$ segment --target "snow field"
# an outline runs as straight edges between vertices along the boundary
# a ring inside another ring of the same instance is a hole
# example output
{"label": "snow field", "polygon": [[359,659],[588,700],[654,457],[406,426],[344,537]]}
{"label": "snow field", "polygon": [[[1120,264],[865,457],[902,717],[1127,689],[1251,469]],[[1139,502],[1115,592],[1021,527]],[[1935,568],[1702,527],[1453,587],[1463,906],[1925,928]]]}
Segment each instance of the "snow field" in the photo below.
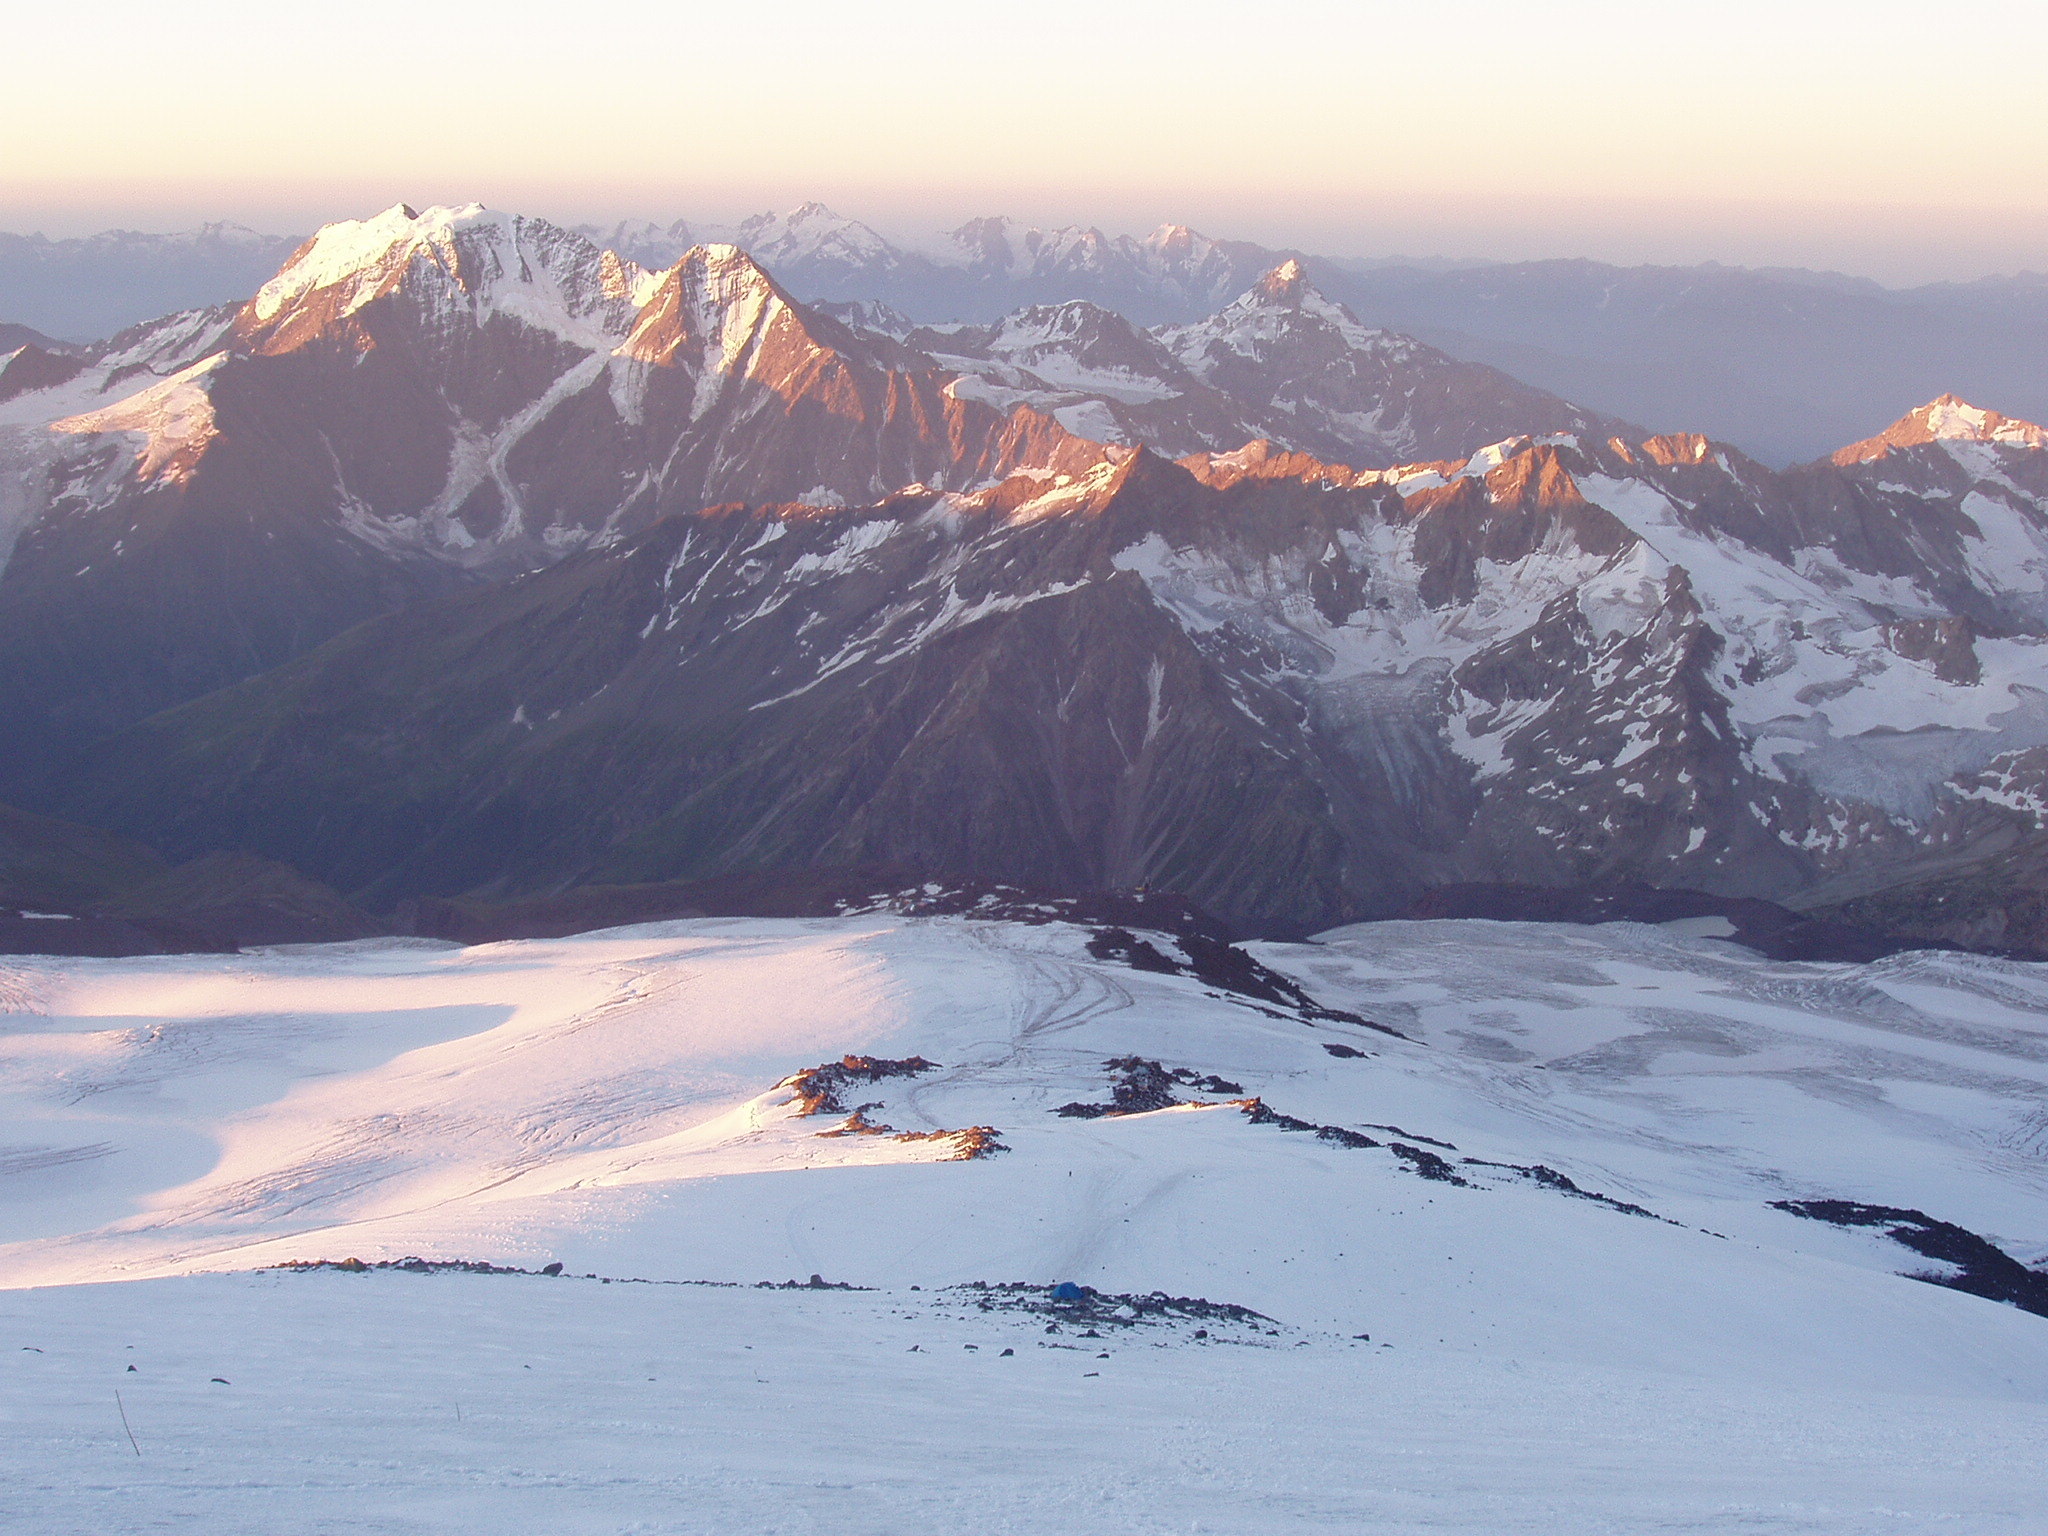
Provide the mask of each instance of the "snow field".
{"label": "snow field", "polygon": [[297,1536],[316,1532],[814,1533],[1105,1532],[1609,1533],[1654,1531],[2031,1533],[2048,1486],[2043,1405],[1767,1388],[1287,1335],[1264,1347],[1045,1336],[1032,1321],[972,1315],[926,1293],[763,1292],[389,1272],[216,1276],[10,1293],[0,1299],[0,1523],[53,1536],[135,1529]]}
{"label": "snow field", "polygon": [[[1915,1207],[1984,1234],[2026,1262],[2048,1257],[2048,969],[1975,957],[1907,954],[1869,967],[1774,964],[1688,930],[1435,922],[1371,925],[1253,951],[1316,996],[1408,1038],[1091,957],[1085,928],[880,916],[814,921],[700,920],[466,949],[401,940],[207,957],[0,961],[0,1527],[44,1532],[204,1524],[210,1531],[1613,1531],[2033,1531],[2047,1474],[2048,1320],[1901,1275],[1941,1267],[1868,1230],[1846,1232],[1771,1209],[1772,1199],[1840,1198]],[[1035,1317],[978,1314],[947,1286],[1061,1280],[1252,1306],[1282,1331],[1246,1344],[1169,1329],[1052,1337]],[[281,1273],[265,1265],[419,1255],[693,1285],[466,1275]],[[1122,1117],[1062,1117],[1063,1104],[1108,1104],[1119,1058],[1183,1069],[1174,1106]],[[938,1066],[851,1083],[814,1115],[783,1080],[849,1053]],[[1380,1144],[1362,1147],[1249,1116],[1246,1100]],[[898,1138],[987,1126],[1006,1150],[960,1162],[958,1140]],[[1572,1195],[1517,1171],[1541,1166],[1650,1217]],[[817,1273],[873,1292],[752,1290]],[[144,1454],[135,1456],[113,1411],[119,1389]],[[1466,1184],[1421,1177],[1431,1155]]]}

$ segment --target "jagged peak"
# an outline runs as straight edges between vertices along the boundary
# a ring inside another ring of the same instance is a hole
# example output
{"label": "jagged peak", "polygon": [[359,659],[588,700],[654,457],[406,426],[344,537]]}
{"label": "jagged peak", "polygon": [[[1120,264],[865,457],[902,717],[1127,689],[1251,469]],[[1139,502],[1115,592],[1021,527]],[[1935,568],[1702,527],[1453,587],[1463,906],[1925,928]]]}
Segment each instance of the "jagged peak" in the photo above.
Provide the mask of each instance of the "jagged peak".
{"label": "jagged peak", "polygon": [[1156,257],[1175,258],[1193,253],[1204,254],[1217,243],[1206,235],[1185,224],[1175,223],[1162,223],[1139,243],[1141,248]]}
{"label": "jagged peak", "polygon": [[1257,282],[1215,318],[1236,315],[1272,315],[1278,312],[1293,313],[1356,331],[1362,337],[1383,337],[1389,334],[1362,325],[1348,309],[1324,295],[1313,283],[1302,260],[1290,257],[1268,270]]}
{"label": "jagged peak", "polygon": [[[1154,488],[1166,490],[1170,495],[1192,479],[1185,467],[1144,445],[1111,445],[1105,445],[1096,464],[1073,481],[1073,494],[1041,498],[1032,505],[1031,516],[1064,515],[1098,516],[1122,496]],[[1013,511],[1012,520],[1027,520]]]}
{"label": "jagged peak", "polygon": [[416,274],[459,292],[483,314],[505,309],[527,324],[550,330],[581,345],[609,348],[626,313],[613,313],[646,286],[647,273],[608,254],[583,236],[542,220],[496,211],[478,203],[439,205],[419,211],[401,202],[368,219],[341,221],[324,227],[299,247],[242,311],[238,324],[246,337],[297,332],[296,311],[316,294],[333,295],[307,317],[316,328],[335,316],[348,316]]}
{"label": "jagged peak", "polygon": [[808,312],[794,302],[749,252],[732,243],[716,242],[692,246],[670,269],[659,275],[636,320],[631,334],[618,349],[619,355],[650,362],[667,360],[687,345],[717,339],[724,348],[728,367],[736,358],[743,338],[781,316],[793,317],[801,325]]}
{"label": "jagged peak", "polygon": [[582,224],[574,227],[573,232],[618,255],[622,259],[656,271],[665,270],[690,246],[699,242],[688,222],[680,217],[664,225],[655,219],[623,219],[609,226]]}
{"label": "jagged peak", "polygon": [[1033,271],[1045,272],[1076,264],[1100,265],[1128,258],[1140,248],[1127,237],[1112,238],[1095,226],[1069,225],[1049,229],[1003,216],[990,216],[969,220],[947,233],[947,244],[940,254],[941,259],[987,267],[1008,266],[1017,277]]}
{"label": "jagged peak", "polygon": [[681,256],[672,271],[687,268],[700,268],[707,271],[726,270],[750,274],[759,281],[773,283],[766,271],[747,249],[735,243],[723,241],[712,241],[695,244]]}
{"label": "jagged peak", "polygon": [[1196,453],[1176,461],[1202,483],[1221,490],[1244,480],[1292,480],[1307,484],[1349,487],[1383,483],[1385,472],[1359,470],[1278,445],[1261,437],[1229,452]]}
{"label": "jagged peak", "polygon": [[2048,428],[1971,404],[1953,393],[1946,393],[1898,419],[1882,433],[1839,450],[1832,456],[1833,462],[1844,465],[1882,458],[1886,453],[1932,443],[1965,442],[2001,444],[2048,451]]}
{"label": "jagged peak", "polygon": [[856,221],[843,217],[820,201],[812,198],[785,212],[765,212],[754,215],[743,221],[739,227],[744,238],[761,234],[784,235],[803,226],[827,225],[836,228],[856,225]]}
{"label": "jagged peak", "polygon": [[1535,436],[1519,435],[1485,446],[1465,459],[1404,464],[1382,469],[1358,469],[1256,438],[1235,451],[1192,454],[1175,462],[1199,481],[1220,488],[1248,479],[1283,480],[1337,487],[1391,487],[1406,496],[1469,484],[1496,502],[1522,502],[1543,506],[1577,505],[1584,501],[1574,475],[1572,452],[1581,447],[1580,439],[1569,432]]}
{"label": "jagged peak", "polygon": [[895,247],[868,225],[837,213],[819,200],[809,200],[784,213],[762,213],[745,220],[736,231],[741,241],[770,260],[787,260],[816,255],[827,249],[864,258],[893,256]]}
{"label": "jagged peak", "polygon": [[725,305],[751,301],[778,302],[793,309],[797,307],[791,297],[750,251],[730,242],[707,242],[691,247],[661,279],[663,285],[671,280],[697,291],[712,301]]}
{"label": "jagged peak", "polygon": [[1309,281],[1305,266],[1297,259],[1290,258],[1267,271],[1245,297],[1258,299],[1264,303],[1299,307],[1309,295],[1320,296]]}
{"label": "jagged peak", "polygon": [[877,300],[814,301],[808,307],[814,311],[855,329],[894,339],[901,340],[920,328],[917,323],[888,305]]}
{"label": "jagged peak", "polygon": [[1575,437],[1516,438],[1474,457],[1475,467],[1493,452],[1501,456],[1478,476],[1484,481],[1489,498],[1499,505],[1514,504],[1550,510],[1587,504],[1574,475],[1559,450],[1565,447],[1578,447]]}
{"label": "jagged peak", "polygon": [[367,219],[338,221],[322,227],[293,253],[276,275],[260,289],[251,306],[255,318],[266,322],[308,293],[344,284],[362,275],[390,266],[395,256],[429,244],[447,244],[458,231],[499,217],[477,203],[430,207],[422,213],[402,201]]}
{"label": "jagged peak", "polygon": [[964,244],[992,237],[1002,238],[1013,228],[1017,227],[1017,221],[1006,215],[984,215],[968,219],[946,233],[949,239]]}
{"label": "jagged peak", "polygon": [[1681,432],[1658,434],[1637,443],[1635,451],[1654,465],[1667,468],[1687,464],[1705,464],[1715,455],[1716,446],[1711,439],[1702,434]]}
{"label": "jagged peak", "polygon": [[991,328],[995,336],[1073,337],[1090,331],[1138,334],[1140,329],[1119,312],[1088,299],[1071,299],[1056,303],[1023,306],[1002,316]]}
{"label": "jagged peak", "polygon": [[1153,332],[1186,364],[1199,370],[1200,360],[1214,350],[1258,356],[1270,347],[1306,333],[1335,334],[1346,348],[1400,358],[1427,350],[1410,338],[1365,325],[1344,306],[1326,297],[1313,285],[1302,262],[1291,257],[1268,270],[1255,285],[1210,318],[1187,326],[1161,328]]}

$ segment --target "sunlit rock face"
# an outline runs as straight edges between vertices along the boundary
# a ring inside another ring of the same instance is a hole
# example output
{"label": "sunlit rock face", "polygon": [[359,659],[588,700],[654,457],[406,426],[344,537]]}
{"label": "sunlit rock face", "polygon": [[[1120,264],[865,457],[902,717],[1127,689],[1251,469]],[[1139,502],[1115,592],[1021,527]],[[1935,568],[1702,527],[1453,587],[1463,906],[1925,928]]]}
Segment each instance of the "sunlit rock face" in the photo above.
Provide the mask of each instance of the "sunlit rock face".
{"label": "sunlit rock face", "polygon": [[[701,877],[739,869],[877,864],[1072,889],[1149,883],[1187,892],[1246,927],[1283,932],[1401,908],[1426,888],[1466,880],[1578,886],[1637,881],[1739,895],[1852,894],[1917,857],[1969,862],[2034,834],[2043,743],[2041,588],[2048,552],[2040,505],[2003,475],[1944,503],[1895,477],[1948,474],[1947,447],[1910,446],[1875,484],[1855,465],[1775,475],[1703,439],[1594,442],[1559,435],[1508,440],[1467,459],[1372,472],[1261,446],[1172,462],[1143,449],[1110,449],[1080,475],[1032,472],[968,493],[913,489],[863,507],[726,507],[674,517],[522,580],[380,620],[268,677],[137,729],[68,787],[70,810],[184,847],[252,846],[378,901],[466,890]],[[2001,445],[2019,476],[2039,450]],[[1995,570],[1982,556],[1992,538],[2013,546]]]}
{"label": "sunlit rock face", "polygon": [[[1940,937],[2031,944],[2030,869],[2048,744],[2048,452],[2041,429],[1944,397],[1833,459],[1776,473],[1703,436],[1650,436],[1360,322],[1284,261],[1203,323],[1150,330],[1090,302],[1032,306],[990,325],[914,326],[878,306],[800,305],[736,245],[695,244],[654,272],[560,228],[478,208],[391,211],[321,231],[243,306],[171,317],[84,352],[1,404],[9,559],[0,581],[0,745],[7,793],[189,852],[227,846],[285,859],[365,899],[866,862],[1074,889],[1153,882],[1189,892],[1246,926],[1285,931],[1391,910],[1446,882],[1655,883],[1841,905],[1948,881]],[[815,212],[763,236],[781,243],[854,239]]]}
{"label": "sunlit rock face", "polygon": [[428,595],[541,567],[573,550],[725,498],[865,501],[909,483],[953,488],[1026,466],[1052,468],[1096,455],[1049,419],[954,397],[931,360],[798,308],[739,250],[696,247],[666,273],[650,273],[551,225],[473,208],[390,212],[321,231],[248,304],[142,326],[90,352],[66,380],[6,400],[0,619],[12,769],[39,763],[120,723],[272,666],[362,619]]}
{"label": "sunlit rock face", "polygon": [[[404,207],[320,230],[245,304],[158,320],[76,354],[11,354],[0,427],[0,633],[10,786],[112,728],[272,666],[364,618],[482,580],[503,579],[645,528],[663,516],[729,501],[858,505],[913,485],[958,492],[1022,471],[1074,474],[1101,460],[1101,444],[1147,444],[1172,453],[1232,449],[1257,436],[1366,465],[1447,441],[1465,452],[1514,428],[1590,420],[1535,390],[1363,329],[1315,295],[1274,279],[1230,308],[1206,353],[1195,332],[1153,335],[1090,305],[1021,313],[988,332],[886,333],[798,304],[739,246],[692,243],[655,271],[551,224],[473,206],[417,211]],[[778,262],[845,258],[868,247],[817,209],[740,230]],[[1382,355],[1408,357],[1408,375],[1484,379],[1479,406],[1417,404],[1418,387],[1382,367]],[[1309,404],[1276,396],[1260,370],[1344,375]],[[1213,383],[1218,349],[1238,359],[1236,376]]]}

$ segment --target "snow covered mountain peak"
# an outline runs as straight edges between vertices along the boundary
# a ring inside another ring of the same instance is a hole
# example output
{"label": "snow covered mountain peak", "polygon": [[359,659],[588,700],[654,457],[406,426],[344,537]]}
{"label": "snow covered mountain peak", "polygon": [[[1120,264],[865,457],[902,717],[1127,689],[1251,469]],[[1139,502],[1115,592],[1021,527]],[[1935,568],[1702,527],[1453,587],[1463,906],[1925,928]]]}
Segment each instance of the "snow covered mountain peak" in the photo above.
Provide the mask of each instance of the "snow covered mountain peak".
{"label": "snow covered mountain peak", "polygon": [[1056,339],[1078,340],[1109,332],[1120,336],[1138,334],[1137,328],[1120,315],[1089,300],[1071,300],[1060,304],[1028,306],[1007,316],[991,328],[992,335],[1005,343],[1038,342]]}
{"label": "snow covered mountain peak", "polygon": [[417,211],[401,203],[371,218],[327,225],[302,246],[244,309],[237,330],[260,350],[289,349],[388,294],[409,290],[425,315],[464,310],[478,320],[500,313],[590,350],[609,350],[628,330],[632,313],[652,290],[651,274],[567,229],[472,203]]}
{"label": "snow covered mountain peak", "polygon": [[735,292],[775,286],[772,279],[750,252],[735,244],[726,242],[711,242],[694,246],[683,254],[670,272],[701,273],[705,281],[726,287]]}
{"label": "snow covered mountain peak", "polygon": [[1342,305],[1326,297],[1312,282],[1300,260],[1290,259],[1268,270],[1257,283],[1209,320],[1161,334],[1183,338],[1176,348],[1187,362],[1185,347],[1199,348],[1213,338],[1241,351],[1291,335],[1320,334],[1350,349],[1408,351],[1415,346],[1405,338],[1363,324]]}
{"label": "snow covered mountain peak", "polygon": [[794,313],[785,294],[747,252],[729,243],[693,246],[669,271],[660,275],[638,316],[632,332],[620,349],[621,354],[644,361],[670,356],[685,345],[707,343],[724,354],[724,366],[730,366],[745,338],[779,317]]}
{"label": "snow covered mountain peak", "polygon": [[1184,224],[1166,223],[1136,243],[1145,267],[1189,296],[1216,291],[1215,284],[1226,281],[1245,252],[1232,253],[1227,245]]}
{"label": "snow covered mountain peak", "polygon": [[572,231],[605,250],[617,253],[621,260],[655,272],[664,271],[674,265],[692,246],[701,242],[686,220],[677,219],[665,225],[652,220],[622,220],[610,227],[588,224],[574,226]]}
{"label": "snow covered mountain peak", "polygon": [[367,219],[340,221],[324,226],[302,245],[251,302],[255,318],[266,321],[310,293],[347,284],[388,268],[394,259],[421,248],[451,245],[457,229],[468,227],[489,216],[480,204],[431,208],[423,215],[402,202]]}
{"label": "snow covered mountain peak", "polygon": [[1009,217],[995,216],[972,220],[951,231],[942,259],[984,276],[1000,275],[1015,282],[1072,281],[1076,273],[1100,276],[1130,268],[1136,247],[1127,237],[1111,238],[1092,226],[1068,226],[1051,230],[1025,225]]}
{"label": "snow covered mountain peak", "polygon": [[1160,253],[1186,254],[1213,244],[1208,238],[1184,224],[1163,223],[1141,242],[1147,249]]}
{"label": "snow covered mountain peak", "polygon": [[898,340],[903,339],[919,328],[914,321],[888,305],[875,300],[825,301],[813,302],[809,307],[855,329]]}
{"label": "snow covered mountain peak", "polygon": [[1163,329],[1158,334],[1186,367],[1212,383],[1220,360],[1226,357],[1257,358],[1276,363],[1284,351],[1301,364],[1304,347],[1320,355],[1380,355],[1399,362],[1426,350],[1408,339],[1362,324],[1345,307],[1327,298],[1311,283],[1301,262],[1291,259],[1269,270],[1256,284],[1214,316],[1193,325]]}
{"label": "snow covered mountain peak", "polygon": [[[1299,259],[1275,263],[1208,318],[1190,325],[1143,329],[1124,314],[1087,299],[1024,306],[991,323],[881,328],[958,374],[950,393],[1006,410],[1023,403],[1055,417],[1069,432],[1096,442],[1147,446],[1175,458],[1197,453],[1230,453],[1256,438],[1333,463],[1368,468],[1467,457],[1475,447],[1528,432],[1639,436],[1623,423],[1602,423],[1572,405],[1478,365],[1460,363],[1411,339],[1369,327],[1315,289]],[[1188,236],[1190,273],[1231,259],[1222,247],[1177,225],[1152,237],[1161,243]],[[980,232],[999,244],[1014,232],[1006,221],[990,220]],[[1026,244],[1044,234],[1026,230]]]}
{"label": "snow covered mountain peak", "polygon": [[1272,268],[1250,292],[1268,303],[1298,308],[1308,295],[1315,294],[1300,260],[1290,259]]}
{"label": "snow covered mountain peak", "polygon": [[1889,452],[1937,442],[2000,444],[2037,449],[2048,448],[2048,428],[1973,405],[1952,393],[1947,393],[1904,416],[1880,434],[1839,450],[1833,457],[1836,464],[1849,464],[1882,458]]}
{"label": "snow covered mountain peak", "polygon": [[895,254],[893,245],[869,226],[841,215],[815,199],[783,214],[762,213],[746,220],[736,229],[737,242],[756,254],[764,263],[826,260],[854,264],[885,262]]}
{"label": "snow covered mountain peak", "polygon": [[947,233],[944,257],[952,261],[973,268],[987,267],[1007,269],[1011,262],[1010,233],[1015,221],[1003,216],[983,216],[968,221]]}

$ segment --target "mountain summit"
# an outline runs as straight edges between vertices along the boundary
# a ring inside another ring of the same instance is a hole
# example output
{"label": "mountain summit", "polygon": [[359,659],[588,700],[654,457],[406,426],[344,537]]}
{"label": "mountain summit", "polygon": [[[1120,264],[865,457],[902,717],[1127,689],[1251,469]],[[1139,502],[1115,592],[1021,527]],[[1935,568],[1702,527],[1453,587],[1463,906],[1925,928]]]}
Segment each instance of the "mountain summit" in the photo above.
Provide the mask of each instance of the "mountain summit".
{"label": "mountain summit", "polygon": [[238,333],[261,349],[290,348],[313,329],[352,315],[378,299],[410,286],[414,303],[432,308],[465,303],[479,320],[499,311],[583,346],[595,346],[620,332],[650,283],[650,274],[545,221],[506,214],[473,204],[416,211],[401,203],[370,219],[328,225],[299,248],[238,316]]}
{"label": "mountain summit", "polygon": [[1950,392],[1907,414],[1881,433],[1835,452],[1833,462],[1844,465],[1881,458],[1893,451],[1936,442],[1966,442],[1999,444],[2036,449],[2048,448],[2048,428],[1973,406]]}
{"label": "mountain summit", "polygon": [[1464,456],[1486,443],[1521,434],[1566,432],[1592,436],[1640,435],[1639,429],[1584,409],[1480,364],[1459,361],[1410,337],[1365,325],[1348,308],[1328,298],[1311,280],[1302,261],[1290,259],[1267,270],[1250,288],[1215,315],[1193,325],[1163,328],[1155,333],[1194,378],[1234,399],[1262,403],[1256,435],[1338,462],[1367,467]]}
{"label": "mountain summit", "polygon": [[1306,268],[1300,260],[1291,259],[1268,270],[1251,292],[1267,304],[1298,308],[1308,287]]}
{"label": "mountain summit", "polygon": [[948,391],[953,375],[888,338],[865,337],[798,305],[745,253],[732,246],[695,246],[665,273],[651,273],[561,227],[472,205],[418,211],[404,206],[328,227],[300,246],[251,300],[227,312],[170,318],[90,351],[52,387],[22,391],[3,404],[13,428],[0,446],[0,733],[0,768],[17,773],[111,727],[277,664],[361,619],[473,581],[535,570],[575,550],[724,499],[863,503],[911,483],[956,490],[1023,468],[1083,467],[1102,452],[1031,409],[998,408]]}

